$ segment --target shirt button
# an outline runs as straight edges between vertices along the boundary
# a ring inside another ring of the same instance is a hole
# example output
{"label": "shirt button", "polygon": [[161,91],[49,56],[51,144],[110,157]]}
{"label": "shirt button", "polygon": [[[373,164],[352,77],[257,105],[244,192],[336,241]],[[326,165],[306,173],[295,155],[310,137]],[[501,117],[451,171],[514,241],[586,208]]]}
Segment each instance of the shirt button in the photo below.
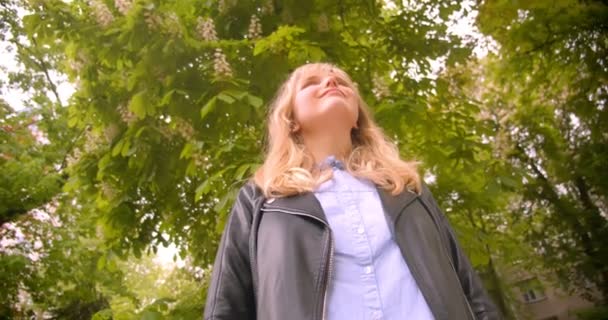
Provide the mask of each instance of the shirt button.
{"label": "shirt button", "polygon": [[358,227],[357,231],[359,234],[363,234],[365,230],[363,226],[359,226],[361,227]]}
{"label": "shirt button", "polygon": [[366,266],[364,270],[364,271],[366,274],[370,274],[373,270],[372,266]]}

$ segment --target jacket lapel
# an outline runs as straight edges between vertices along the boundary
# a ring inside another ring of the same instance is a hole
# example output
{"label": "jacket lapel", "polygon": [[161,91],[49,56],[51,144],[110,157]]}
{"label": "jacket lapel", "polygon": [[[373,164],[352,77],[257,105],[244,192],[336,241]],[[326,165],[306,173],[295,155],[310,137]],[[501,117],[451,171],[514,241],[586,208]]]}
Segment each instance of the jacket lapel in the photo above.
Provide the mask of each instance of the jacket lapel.
{"label": "jacket lapel", "polygon": [[393,224],[396,222],[399,216],[403,209],[415,200],[419,196],[416,193],[405,189],[397,195],[393,196],[390,192],[383,189],[376,185],[376,188],[380,197],[383,207],[387,216],[392,220]]}
{"label": "jacket lapel", "polygon": [[[268,209],[276,209],[308,214],[314,216],[327,224],[327,219],[319,201],[312,192],[305,192],[293,196],[277,198],[270,198],[265,202],[264,207]],[[390,192],[383,189],[376,185],[376,189],[379,195],[384,211],[394,224],[402,210],[419,196],[417,194],[406,189],[397,195],[393,196]]]}
{"label": "jacket lapel", "polygon": [[266,201],[263,208],[271,209],[275,209],[307,214],[315,217],[328,225],[326,217],[320,203],[313,192],[305,192],[293,196],[277,198],[271,198]]}

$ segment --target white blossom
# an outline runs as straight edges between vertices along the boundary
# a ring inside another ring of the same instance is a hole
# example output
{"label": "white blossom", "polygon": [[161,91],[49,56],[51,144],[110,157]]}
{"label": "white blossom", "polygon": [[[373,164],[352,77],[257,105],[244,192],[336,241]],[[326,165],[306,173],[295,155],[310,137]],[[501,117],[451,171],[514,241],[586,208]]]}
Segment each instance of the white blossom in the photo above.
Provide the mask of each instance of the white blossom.
{"label": "white blossom", "polygon": [[158,29],[162,24],[162,20],[160,16],[153,11],[152,10],[148,10],[144,12],[144,20],[149,29],[154,30]]}
{"label": "white blossom", "polygon": [[226,5],[225,0],[219,0],[218,5],[218,11],[221,13],[225,13],[226,9],[227,9]]}
{"label": "white blossom", "polygon": [[274,12],[274,7],[273,0],[266,0],[263,5],[261,10],[262,14],[267,15],[272,15]]}
{"label": "white blossom", "polygon": [[228,10],[236,4],[236,1],[234,0],[219,0],[218,5],[218,11],[222,14],[226,13]]}
{"label": "white blossom", "polygon": [[182,31],[181,32],[181,27],[179,18],[176,13],[172,12],[166,16],[165,21],[165,25],[167,29],[168,33],[174,36],[180,36]]}
{"label": "white blossom", "polygon": [[383,79],[377,75],[374,75],[372,81],[372,92],[377,99],[379,100],[390,95],[390,91],[388,87]]}
{"label": "white blossom", "polygon": [[77,75],[81,73],[83,69],[88,63],[88,59],[86,55],[81,51],[79,51],[74,57],[70,57],[67,61],[67,67],[76,73]]}
{"label": "white blossom", "polygon": [[115,6],[120,13],[126,16],[132,7],[132,0],[115,0]]}
{"label": "white blossom", "polygon": [[84,149],[85,153],[90,153],[94,152],[97,147],[102,143],[97,135],[95,135],[90,129],[88,130],[87,130],[85,134]]}
{"label": "white blossom", "polygon": [[101,183],[101,192],[104,198],[109,200],[114,198],[116,195],[116,190],[113,188],[114,187],[105,181]]}
{"label": "white blossom", "polygon": [[77,162],[78,163],[82,155],[82,154],[79,148],[75,148],[67,155],[66,160],[67,166],[70,167],[74,166]]}
{"label": "white blossom", "polygon": [[91,0],[89,3],[93,11],[93,14],[96,20],[102,27],[106,27],[110,25],[114,21],[114,17],[108,7],[102,2],[98,0]]}
{"label": "white blossom", "polygon": [[215,52],[214,53],[214,70],[216,75],[222,77],[232,77],[232,71],[230,66],[223,51],[219,48],[216,48]]}
{"label": "white blossom", "polygon": [[169,140],[173,139],[174,134],[173,130],[166,125],[161,125],[157,127],[158,131],[167,139]]}
{"label": "white blossom", "polygon": [[205,18],[199,17],[197,20],[197,25],[196,29],[198,37],[204,40],[209,41],[217,41],[218,39],[216,31],[214,22],[212,18]]}
{"label": "white blossom", "polygon": [[329,30],[329,20],[326,14],[324,13],[320,15],[317,21],[317,28],[319,32],[328,32]]}
{"label": "white blossom", "polygon": [[82,62],[76,59],[71,59],[68,61],[69,67],[70,69],[77,73],[79,73],[81,72],[84,65]]}
{"label": "white blossom", "polygon": [[195,132],[194,128],[192,126],[189,122],[185,120],[180,118],[176,118],[175,121],[175,129],[181,137],[185,139],[186,140],[190,140],[194,136]]}
{"label": "white blossom", "polygon": [[112,143],[116,137],[117,137],[120,132],[120,129],[118,125],[114,122],[111,123],[111,124],[104,128],[104,135],[108,144]]}
{"label": "white blossom", "polygon": [[260,20],[256,15],[252,15],[250,21],[247,38],[252,39],[256,39],[261,37],[262,33],[262,27],[260,21]]}
{"label": "white blossom", "polygon": [[118,111],[120,115],[122,121],[128,124],[130,124],[136,121],[137,120],[137,116],[124,105],[121,105],[118,107]]}
{"label": "white blossom", "polygon": [[199,153],[194,153],[191,158],[194,160],[195,166],[199,168],[203,168],[207,162],[207,158],[203,156],[203,155]]}

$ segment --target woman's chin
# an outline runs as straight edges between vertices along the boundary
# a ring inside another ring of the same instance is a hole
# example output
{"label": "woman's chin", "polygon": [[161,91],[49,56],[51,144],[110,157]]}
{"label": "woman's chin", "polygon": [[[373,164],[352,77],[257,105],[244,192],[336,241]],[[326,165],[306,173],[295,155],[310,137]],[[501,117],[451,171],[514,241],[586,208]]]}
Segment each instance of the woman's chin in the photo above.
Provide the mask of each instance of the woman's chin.
{"label": "woman's chin", "polygon": [[334,95],[328,97],[324,97],[320,104],[320,110],[324,110],[327,112],[332,112],[336,110],[340,110],[340,112],[351,112],[351,110],[356,109],[351,106],[348,100],[341,96],[332,96]]}
{"label": "woman's chin", "polygon": [[332,111],[319,114],[313,119],[310,119],[311,126],[309,127],[314,127],[322,131],[326,131],[329,129],[334,130],[338,129],[342,127],[347,131],[351,128],[353,123],[352,116],[350,113],[344,111],[340,112],[335,112],[338,110],[332,110]]}
{"label": "woman's chin", "polygon": [[337,99],[329,103],[325,104],[318,110],[322,111],[320,115],[324,117],[330,117],[334,119],[339,119],[344,120],[354,118],[356,118],[357,109],[350,106],[343,100],[337,100]]}

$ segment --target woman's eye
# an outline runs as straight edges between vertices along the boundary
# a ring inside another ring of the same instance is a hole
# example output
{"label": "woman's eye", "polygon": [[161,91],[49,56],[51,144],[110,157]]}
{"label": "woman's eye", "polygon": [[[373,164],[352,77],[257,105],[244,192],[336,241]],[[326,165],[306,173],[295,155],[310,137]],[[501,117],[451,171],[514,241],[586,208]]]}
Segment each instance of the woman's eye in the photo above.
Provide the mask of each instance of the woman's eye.
{"label": "woman's eye", "polygon": [[311,85],[313,85],[317,82],[310,80],[312,81],[307,81],[303,83],[302,88],[305,88]]}
{"label": "woman's eye", "polygon": [[340,79],[338,81],[339,84],[345,86],[349,86],[348,82],[346,80]]}

